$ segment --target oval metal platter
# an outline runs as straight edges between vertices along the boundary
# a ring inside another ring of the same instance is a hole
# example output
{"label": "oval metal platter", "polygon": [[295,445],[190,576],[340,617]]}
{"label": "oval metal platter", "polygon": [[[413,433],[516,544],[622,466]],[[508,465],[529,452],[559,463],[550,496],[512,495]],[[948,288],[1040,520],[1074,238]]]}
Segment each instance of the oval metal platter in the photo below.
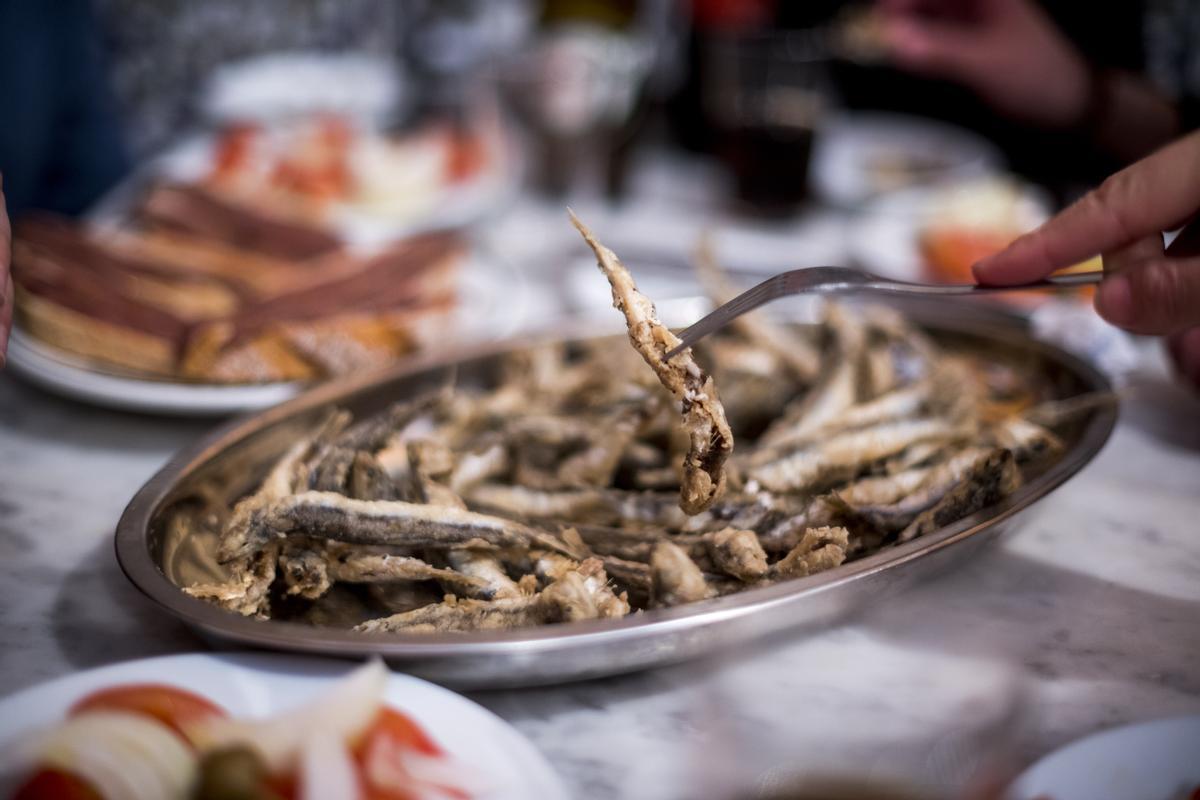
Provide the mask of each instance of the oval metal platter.
{"label": "oval metal platter", "polygon": [[[184,594],[176,581],[180,565],[205,546],[169,525],[175,505],[215,489],[231,501],[251,491],[273,461],[333,404],[360,416],[377,412],[395,400],[443,385],[452,374],[459,385],[487,385],[494,380],[499,354],[536,343],[532,340],[499,344],[450,357],[425,358],[379,374],[326,385],[259,414],[227,424],[175,457],[137,493],[122,516],[116,534],[117,557],[126,575],[151,600],[218,643],[339,656],[381,655],[397,668],[447,685],[466,688],[526,686],[598,677],[683,661],[787,634],[822,628],[859,608],[879,601],[971,554],[974,549],[1015,522],[1020,514],[1076,473],[1100,451],[1116,422],[1116,407],[1096,408],[1059,433],[1068,445],[1059,457],[1026,475],[1026,485],[1005,501],[935,532],[813,576],[684,606],[635,614],[622,619],[567,624],[512,631],[463,634],[377,634],[242,617]],[[1033,340],[1019,327],[980,315],[909,314],[941,342],[976,350],[989,359],[1016,360],[1050,397],[1110,389],[1107,380],[1091,366],[1053,346]],[[613,339],[613,346],[628,347],[623,339]]]}

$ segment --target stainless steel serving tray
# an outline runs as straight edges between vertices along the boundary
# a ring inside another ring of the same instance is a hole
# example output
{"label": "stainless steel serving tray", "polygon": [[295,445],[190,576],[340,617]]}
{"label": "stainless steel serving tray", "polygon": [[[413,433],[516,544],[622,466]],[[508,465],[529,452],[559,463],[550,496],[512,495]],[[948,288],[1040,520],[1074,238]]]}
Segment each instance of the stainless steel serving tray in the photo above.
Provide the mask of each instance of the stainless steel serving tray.
{"label": "stainless steel serving tray", "polygon": [[[122,516],[116,534],[117,557],[128,578],[154,602],[219,643],[340,656],[382,655],[397,668],[447,685],[470,688],[535,685],[614,674],[690,659],[784,633],[819,628],[864,605],[874,603],[969,554],[985,540],[1011,526],[1021,513],[1077,472],[1102,448],[1116,422],[1115,408],[1096,409],[1062,433],[1068,446],[1062,456],[1034,471],[1023,488],[1002,503],[920,538],[810,577],[682,607],[641,613],[622,619],[480,634],[369,635],[290,622],[262,621],[241,617],[185,595],[168,576],[180,542],[166,543],[172,506],[215,486],[231,499],[251,491],[273,460],[332,404],[346,408],[358,415],[373,414],[395,400],[444,384],[452,370],[459,384],[486,384],[494,377],[498,354],[534,343],[530,340],[499,344],[450,356],[424,358],[376,375],[326,385],[255,416],[228,423],[175,457],[137,493]],[[1059,397],[1110,388],[1105,378],[1089,365],[1055,347],[1031,339],[1021,328],[989,317],[925,312],[909,315],[940,341],[979,350],[985,357],[1019,361],[1045,393]]]}

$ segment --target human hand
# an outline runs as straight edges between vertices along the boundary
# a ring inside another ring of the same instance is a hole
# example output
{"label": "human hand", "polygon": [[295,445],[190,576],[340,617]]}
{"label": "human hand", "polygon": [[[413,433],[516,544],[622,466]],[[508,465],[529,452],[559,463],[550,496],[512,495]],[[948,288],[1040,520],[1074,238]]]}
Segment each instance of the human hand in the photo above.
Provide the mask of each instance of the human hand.
{"label": "human hand", "polygon": [[1052,20],[1030,0],[879,0],[883,16],[883,39],[894,61],[903,68],[931,76],[953,80],[968,86],[997,110],[1034,123],[1050,126],[1070,126],[1086,115],[1090,101],[1091,79],[1086,60],[1055,26]]}
{"label": "human hand", "polygon": [[1106,275],[1095,296],[1095,308],[1108,322],[1136,333],[1167,336],[1168,349],[1181,375],[1200,389],[1200,227],[1189,225],[1165,251],[1161,231],[1178,228],[1200,212],[1200,131],[1180,139],[1107,179],[1104,183],[1034,231],[1017,239],[1007,249],[974,265],[974,277],[983,284],[1012,284],[1043,278],[1049,273],[1101,253]]}
{"label": "human hand", "polygon": [[2,175],[0,175],[0,368],[5,364],[9,332],[13,321],[14,290],[11,272],[11,230],[4,201]]}

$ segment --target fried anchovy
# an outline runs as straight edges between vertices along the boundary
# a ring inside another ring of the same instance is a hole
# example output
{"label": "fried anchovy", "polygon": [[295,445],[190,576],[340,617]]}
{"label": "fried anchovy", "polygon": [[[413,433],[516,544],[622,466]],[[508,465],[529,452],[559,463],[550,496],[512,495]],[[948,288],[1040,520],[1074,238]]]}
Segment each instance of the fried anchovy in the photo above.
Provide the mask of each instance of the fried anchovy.
{"label": "fried anchovy", "polygon": [[627,595],[615,593],[608,583],[608,577],[603,560],[595,557],[589,557],[579,562],[554,553],[540,553],[534,564],[535,573],[540,581],[551,585],[562,580],[570,573],[575,573],[582,577],[584,585],[594,604],[599,618],[616,618],[626,616],[630,611]]}
{"label": "fried anchovy", "polygon": [[826,305],[826,322],[835,335],[836,341],[827,354],[825,367],[816,385],[806,394],[786,408],[781,417],[769,426],[760,439],[760,443],[773,447],[779,438],[797,438],[817,430],[836,418],[856,402],[858,365],[864,345],[865,332],[859,320],[834,303]]}
{"label": "fried anchovy", "polygon": [[349,420],[349,415],[339,410],[327,415],[317,426],[313,434],[293,445],[272,467],[256,491],[235,505],[218,545],[218,560],[226,564],[241,559],[245,569],[245,562],[262,543],[253,536],[253,530],[260,526],[263,513],[270,504],[291,494],[302,481],[307,459],[314,450],[320,450],[329,437],[336,435]]}
{"label": "fried anchovy", "polygon": [[375,452],[383,448],[391,438],[401,431],[420,416],[433,410],[447,399],[447,391],[436,391],[427,393],[414,399],[395,403],[382,413],[366,419],[349,428],[334,442],[334,446],[357,451]]}
{"label": "fried anchovy", "polygon": [[770,577],[774,579],[783,579],[805,577],[840,565],[845,559],[849,543],[849,534],[845,527],[823,527],[807,529],[797,546],[784,557],[770,568]]}
{"label": "fried anchovy", "polygon": [[772,439],[769,446],[762,449],[754,455],[753,463],[763,463],[788,451],[806,446],[832,433],[864,428],[909,417],[914,417],[924,406],[930,394],[930,388],[928,382],[921,382],[885,394],[863,403],[852,405],[817,429],[796,429],[780,433]]}
{"label": "fried anchovy", "polygon": [[675,489],[680,485],[682,462],[677,466],[668,466],[644,468],[633,471],[630,481],[635,488],[650,491],[663,491]]}
{"label": "fried anchovy", "polygon": [[990,429],[991,438],[998,446],[1010,449],[1017,461],[1023,462],[1043,454],[1057,452],[1063,449],[1062,441],[1047,429],[1025,419],[1013,417]]}
{"label": "fried anchovy", "polygon": [[614,516],[624,524],[639,523],[669,529],[681,529],[688,525],[689,521],[701,521],[708,518],[709,511],[691,517],[681,512],[678,504],[673,502],[671,495],[653,492],[629,492],[617,490],[609,490],[604,495]]}
{"label": "fried anchovy", "polygon": [[904,542],[931,532],[961,519],[998,502],[1015,491],[1020,486],[1021,476],[1012,453],[1007,450],[997,450],[981,457],[968,469],[957,486],[948,493],[934,506],[921,514],[900,533],[899,541]]}
{"label": "fried anchovy", "polygon": [[733,437],[712,380],[697,364],[689,348],[667,362],[663,355],[679,344],[679,339],[659,321],[653,304],[638,291],[632,277],[613,252],[599,243],[581,221],[572,214],[572,221],[596,255],[598,265],[611,284],[614,304],[625,315],[630,340],[634,348],[654,371],[661,382],[681,404],[684,429],[690,438],[690,447],[685,457],[679,506],[688,514],[698,513],[709,507],[725,489],[724,464],[733,448]]}
{"label": "fried anchovy", "polygon": [[916,468],[931,465],[937,457],[947,449],[948,443],[944,441],[927,441],[917,443],[907,448],[896,456],[888,460],[884,467],[883,472],[888,475],[893,475]]}
{"label": "fried anchovy", "polygon": [[283,576],[287,594],[314,600],[323,595],[332,586],[326,557],[312,548],[301,546],[284,546],[281,551],[278,560],[278,567]]}
{"label": "fried anchovy", "polygon": [[307,458],[340,432],[349,420],[349,415],[341,411],[332,411],[324,417],[309,436],[294,444],[273,466],[255,492],[239,501],[233,510],[218,543],[217,557],[229,574],[228,580],[218,583],[195,585],[184,590],[193,596],[214,602],[229,610],[248,616],[266,617],[268,613],[270,588],[277,575],[279,548],[270,546],[269,541],[256,533],[263,527],[265,517],[271,504],[289,496],[303,479]]}
{"label": "fried anchovy", "polygon": [[626,593],[617,594],[609,584],[605,566],[601,559],[590,557],[580,563],[577,569],[578,574],[583,578],[583,584],[587,592],[591,595],[592,601],[597,611],[597,618],[605,619],[625,617],[631,610]]}
{"label": "fried anchovy", "polygon": [[342,492],[346,489],[352,467],[357,451],[338,447],[327,450],[311,468],[307,483],[309,489],[320,491]]}
{"label": "fried anchovy", "polygon": [[494,443],[478,451],[467,452],[460,455],[448,479],[449,488],[460,496],[476,486],[504,473],[509,467],[508,451],[503,444]]}
{"label": "fried anchovy", "polygon": [[278,556],[276,548],[268,546],[257,551],[247,558],[238,560],[233,566],[229,580],[220,583],[198,584],[183,588],[185,592],[194,597],[212,602],[230,611],[246,616],[267,618],[269,609],[269,590],[276,577]]}
{"label": "fried anchovy", "polygon": [[355,630],[368,633],[399,632],[458,632],[507,629],[597,618],[600,613],[583,577],[575,572],[569,572],[536,595],[487,601],[448,599],[442,603],[366,622],[357,626]]}
{"label": "fried anchovy", "polygon": [[706,599],[712,595],[701,570],[684,550],[674,543],[664,541],[657,544],[652,551],[650,565],[653,577],[655,603],[662,606],[674,606]]}
{"label": "fried anchovy", "polygon": [[558,467],[558,478],[567,486],[599,488],[609,485],[625,450],[634,439],[645,422],[653,416],[658,406],[656,401],[620,408],[607,419],[603,420],[593,434],[591,443],[583,450],[566,458]]}
{"label": "fried anchovy", "polygon": [[781,492],[814,491],[852,477],[870,464],[896,454],[913,444],[924,441],[952,439],[964,433],[962,426],[940,419],[921,419],[891,423],[883,426],[840,434],[772,462],[751,469],[748,476],[770,491]]}
{"label": "fried anchovy", "polygon": [[751,530],[740,530],[730,527],[713,533],[707,534],[703,537],[709,557],[720,572],[746,582],[753,582],[764,576],[768,570],[767,556],[759,542],[756,534]]}
{"label": "fried anchovy", "polygon": [[351,466],[348,484],[350,496],[355,499],[366,500],[393,500],[402,499],[400,490],[396,483],[372,454],[362,451],[357,453]]}
{"label": "fried anchovy", "polygon": [[653,530],[622,529],[602,526],[584,525],[573,526],[589,549],[604,556],[613,556],[632,561],[648,562],[653,545],[665,538],[661,531]]}
{"label": "fried anchovy", "polygon": [[431,393],[413,400],[398,402],[384,412],[349,427],[319,451],[310,466],[307,485],[310,490],[343,492],[346,488],[356,456],[361,452],[372,454],[384,448],[389,440],[420,415],[429,411],[444,398],[444,393]]}
{"label": "fried anchovy", "polygon": [[863,520],[876,529],[885,532],[896,532],[908,525],[918,514],[934,505],[961,481],[964,475],[974,468],[979,459],[990,452],[985,448],[966,448],[936,466],[915,469],[889,476],[864,480],[834,493],[835,498],[843,503],[855,518]]}
{"label": "fried anchovy", "polygon": [[453,490],[437,481],[436,476],[448,477],[452,469],[452,456],[444,446],[427,440],[415,440],[407,443],[406,449],[408,460],[408,492],[417,502],[434,506],[466,509],[466,503]]}
{"label": "fried anchovy", "polygon": [[535,546],[572,555],[571,549],[554,536],[513,521],[450,507],[440,507],[396,501],[356,501],[334,493],[305,492],[284,498],[271,505],[264,521],[266,530],[262,533],[300,534],[354,544],[441,548],[457,548],[466,547],[492,549],[499,547]]}
{"label": "fried anchovy", "polygon": [[895,390],[901,381],[893,349],[890,343],[869,345],[863,356],[863,371],[864,397],[877,397]]}
{"label": "fried anchovy", "polygon": [[466,494],[470,505],[505,515],[533,519],[559,519],[569,521],[586,521],[598,517],[607,518],[612,516],[610,499],[603,493],[593,489],[545,491],[504,484],[484,484],[476,487]]}
{"label": "fried anchovy", "polygon": [[[816,348],[794,328],[775,324],[760,314],[752,313],[737,317],[728,326],[757,347],[759,351],[768,353],[774,356],[803,383],[809,383],[816,377],[820,369],[820,355]],[[730,285],[726,274],[718,264],[711,236],[704,235],[699,242],[693,262],[701,284],[716,307],[736,297],[738,292]]]}
{"label": "fried anchovy", "polygon": [[648,602],[653,591],[653,577],[651,568],[647,564],[638,561],[628,560],[614,556],[599,556],[606,572],[615,582],[626,589],[631,597],[635,598],[642,603]]}
{"label": "fried anchovy", "polygon": [[1028,410],[1023,416],[1026,421],[1044,427],[1056,427],[1072,420],[1084,413],[1100,408],[1118,405],[1118,395],[1113,392],[1102,391],[1100,392],[1091,392],[1060,400],[1044,402]]}
{"label": "fried anchovy", "polygon": [[765,550],[773,554],[789,552],[798,545],[807,529],[833,526],[842,521],[842,513],[836,506],[830,503],[828,496],[820,495],[809,499],[800,510],[780,515],[772,515],[759,531],[759,541]]}
{"label": "fried anchovy", "polygon": [[476,579],[480,582],[479,588],[468,592],[469,597],[488,600],[518,597],[522,595],[517,583],[510,578],[500,560],[492,553],[470,550],[457,550],[446,553],[446,560],[456,570],[463,575]]}
{"label": "fried anchovy", "polygon": [[486,582],[481,578],[451,569],[438,568],[418,558],[385,553],[360,553],[350,552],[330,563],[328,568],[332,580],[349,583],[383,583],[387,582],[436,580],[456,591],[460,590],[468,593],[486,590]]}
{"label": "fried anchovy", "polygon": [[910,496],[931,474],[933,467],[918,467],[890,474],[869,477],[858,480],[834,491],[835,496],[849,507],[858,510],[874,507],[888,506]]}
{"label": "fried anchovy", "polygon": [[555,607],[540,600],[540,596],[501,599],[492,601],[448,599],[440,604],[432,604],[409,611],[367,621],[357,626],[354,630],[366,633],[406,632],[416,633],[455,632],[510,629],[545,624],[558,620],[554,619]]}
{"label": "fried anchovy", "polygon": [[[365,585],[366,593],[370,600],[373,613],[367,613],[367,618],[376,616],[381,612],[389,614],[401,613],[429,605],[435,605],[443,601],[444,596],[439,589],[431,588],[432,584],[425,582],[402,581],[398,582],[374,583]],[[348,627],[365,620],[360,619]],[[335,586],[331,593],[340,587]]]}
{"label": "fried anchovy", "polygon": [[558,553],[550,552],[537,552],[530,554],[533,558],[533,568],[534,574],[540,583],[547,585],[561,578],[569,572],[577,569],[579,565],[578,561]]}

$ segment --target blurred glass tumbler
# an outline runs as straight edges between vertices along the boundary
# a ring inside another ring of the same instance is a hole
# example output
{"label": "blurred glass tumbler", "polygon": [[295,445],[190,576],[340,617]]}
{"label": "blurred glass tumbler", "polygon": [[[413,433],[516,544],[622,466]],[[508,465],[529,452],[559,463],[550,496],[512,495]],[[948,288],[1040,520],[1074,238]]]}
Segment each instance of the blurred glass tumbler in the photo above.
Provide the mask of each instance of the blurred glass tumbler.
{"label": "blurred glass tumbler", "polygon": [[525,125],[535,150],[535,179],[540,188],[559,195],[569,190],[586,172],[601,173],[612,170],[607,162],[620,150],[636,111],[642,101],[642,90],[654,53],[647,42],[632,35],[590,24],[564,25],[542,33],[525,52],[507,65],[502,74],[503,93],[512,109]]}
{"label": "blurred glass tumbler", "polygon": [[827,104],[826,54],[816,31],[779,31],[716,36],[708,41],[703,64],[704,105],[707,117],[717,129],[720,155],[734,174],[737,199],[754,212],[775,216],[792,212],[807,198],[808,170],[814,135]]}

